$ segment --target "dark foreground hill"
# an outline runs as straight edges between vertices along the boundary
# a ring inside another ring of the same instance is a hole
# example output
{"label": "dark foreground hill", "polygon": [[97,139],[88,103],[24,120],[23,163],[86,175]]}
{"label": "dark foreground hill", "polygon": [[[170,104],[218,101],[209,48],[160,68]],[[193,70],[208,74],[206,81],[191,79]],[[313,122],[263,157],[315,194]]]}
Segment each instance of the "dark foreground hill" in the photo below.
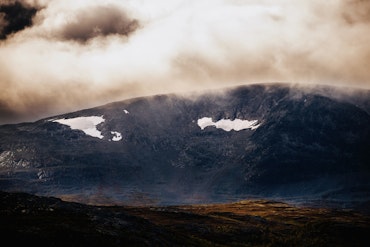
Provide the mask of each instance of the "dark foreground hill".
{"label": "dark foreground hill", "polygon": [[257,200],[245,201],[227,204],[199,205],[156,207],[92,206],[62,201],[60,199],[35,196],[23,193],[10,193],[0,192],[0,225],[1,241],[13,246],[129,246],[268,246],[294,246],[337,247],[348,246],[352,247],[369,246],[370,242],[370,216],[349,210],[336,210],[302,207],[295,207],[291,205],[274,201]]}
{"label": "dark foreground hill", "polygon": [[285,84],[267,84],[244,86],[186,96],[176,95],[162,95],[132,99],[40,120],[36,122],[0,126],[0,189],[4,191],[19,191],[62,198],[86,203],[115,204],[139,204],[162,205],[227,202],[250,198],[272,198],[286,201],[322,203],[348,208],[365,207],[370,200],[370,92],[363,90],[348,91],[330,87],[307,88],[295,87]]}

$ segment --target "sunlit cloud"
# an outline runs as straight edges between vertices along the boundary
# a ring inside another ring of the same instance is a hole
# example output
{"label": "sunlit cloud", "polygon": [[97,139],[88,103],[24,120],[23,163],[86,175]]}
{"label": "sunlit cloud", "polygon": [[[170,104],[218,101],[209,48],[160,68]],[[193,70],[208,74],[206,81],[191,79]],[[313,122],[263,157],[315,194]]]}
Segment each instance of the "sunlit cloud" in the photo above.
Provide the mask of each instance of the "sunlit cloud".
{"label": "sunlit cloud", "polygon": [[[162,93],[191,91],[219,87],[260,82],[290,82],[306,84],[318,84],[341,85],[370,88],[370,72],[368,68],[370,61],[370,33],[369,2],[360,0],[298,1],[289,0],[273,1],[242,0],[186,1],[112,0],[106,1],[92,0],[38,1],[1,1],[1,6],[21,5],[24,11],[30,14],[25,25],[21,25],[9,32],[9,11],[0,12],[0,33],[4,39],[0,43],[0,123],[34,120],[39,118],[132,97]],[[19,20],[13,18],[13,23],[23,23]]]}

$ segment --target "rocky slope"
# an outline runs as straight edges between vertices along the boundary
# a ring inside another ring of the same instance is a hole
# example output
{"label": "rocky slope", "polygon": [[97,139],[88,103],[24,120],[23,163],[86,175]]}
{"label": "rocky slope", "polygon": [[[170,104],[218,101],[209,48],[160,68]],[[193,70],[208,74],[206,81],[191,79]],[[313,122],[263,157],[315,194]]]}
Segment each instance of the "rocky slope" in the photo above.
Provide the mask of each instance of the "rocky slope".
{"label": "rocky slope", "polygon": [[41,195],[48,195],[85,203],[116,204],[154,204],[165,205],[191,203],[222,202],[234,201],[246,198],[273,198],[286,201],[323,203],[344,207],[364,206],[370,199],[370,92],[362,90],[344,91],[335,88],[321,87],[308,89],[284,84],[262,84],[245,86],[188,95],[162,95],[132,99],[40,120],[36,122],[0,126],[0,189],[6,191],[21,191]]}

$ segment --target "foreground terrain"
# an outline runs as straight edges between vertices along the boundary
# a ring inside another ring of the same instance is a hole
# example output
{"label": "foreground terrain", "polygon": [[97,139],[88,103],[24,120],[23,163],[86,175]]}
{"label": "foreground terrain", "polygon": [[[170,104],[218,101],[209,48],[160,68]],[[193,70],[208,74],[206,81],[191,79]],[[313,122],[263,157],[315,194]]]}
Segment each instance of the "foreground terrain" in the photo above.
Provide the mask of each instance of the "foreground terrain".
{"label": "foreground terrain", "polygon": [[191,205],[159,207],[149,206],[95,206],[63,201],[57,198],[43,197],[22,193],[0,192],[0,229],[2,241],[13,245],[62,246],[317,246],[370,246],[370,215],[361,213],[351,210],[339,210],[319,208],[297,207],[280,202],[263,200],[249,200],[225,204]]}

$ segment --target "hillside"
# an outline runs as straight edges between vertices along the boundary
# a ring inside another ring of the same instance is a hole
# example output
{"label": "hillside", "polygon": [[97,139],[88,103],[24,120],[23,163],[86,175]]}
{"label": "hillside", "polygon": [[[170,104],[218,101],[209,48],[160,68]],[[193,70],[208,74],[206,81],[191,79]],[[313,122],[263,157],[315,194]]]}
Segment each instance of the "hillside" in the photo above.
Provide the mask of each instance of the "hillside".
{"label": "hillside", "polygon": [[328,87],[309,88],[296,87],[286,84],[257,84],[186,95],[175,94],[136,98],[52,117],[34,122],[0,126],[0,189],[4,191],[17,191],[62,198],[66,200],[92,204],[167,205],[204,203],[225,203],[251,198],[264,198],[296,203],[327,205],[348,208],[365,208],[370,199],[370,92],[362,90],[344,90]]}

